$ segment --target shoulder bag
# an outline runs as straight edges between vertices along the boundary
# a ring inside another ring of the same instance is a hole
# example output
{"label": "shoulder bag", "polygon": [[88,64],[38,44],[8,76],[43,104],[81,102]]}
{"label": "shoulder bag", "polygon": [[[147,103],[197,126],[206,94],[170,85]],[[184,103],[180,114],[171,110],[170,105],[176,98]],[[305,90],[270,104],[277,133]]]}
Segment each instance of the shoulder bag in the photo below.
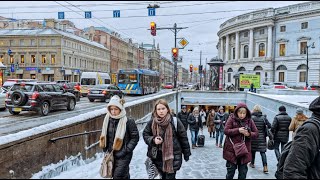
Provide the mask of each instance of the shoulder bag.
{"label": "shoulder bag", "polygon": [[243,141],[238,143],[235,143],[235,145],[229,136],[229,139],[233,146],[233,148],[235,152],[236,157],[238,158],[248,154],[249,153],[245,143],[245,138],[243,135]]}
{"label": "shoulder bag", "polygon": [[100,170],[100,174],[102,178],[112,178],[113,176],[113,167],[114,161],[113,150],[110,152],[106,152],[106,153],[101,164]]}

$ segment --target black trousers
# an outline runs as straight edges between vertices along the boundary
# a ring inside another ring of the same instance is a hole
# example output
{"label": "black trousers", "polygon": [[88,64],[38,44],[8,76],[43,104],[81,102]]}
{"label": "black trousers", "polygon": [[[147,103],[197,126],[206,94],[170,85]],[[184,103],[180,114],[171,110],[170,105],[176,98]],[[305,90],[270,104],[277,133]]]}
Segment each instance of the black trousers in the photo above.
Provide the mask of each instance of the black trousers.
{"label": "black trousers", "polygon": [[240,160],[238,160],[237,164],[234,164],[228,161],[227,161],[226,165],[227,169],[227,172],[226,179],[233,179],[233,178],[235,174],[236,169],[238,169],[239,174],[238,175],[238,179],[246,179],[246,177],[248,170],[247,164],[240,164]]}

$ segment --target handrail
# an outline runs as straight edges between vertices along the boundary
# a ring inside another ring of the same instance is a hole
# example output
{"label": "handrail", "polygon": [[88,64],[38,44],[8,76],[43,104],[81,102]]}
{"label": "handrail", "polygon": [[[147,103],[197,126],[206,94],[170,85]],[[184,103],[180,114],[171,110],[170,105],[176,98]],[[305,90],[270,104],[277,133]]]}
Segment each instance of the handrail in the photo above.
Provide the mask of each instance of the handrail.
{"label": "handrail", "polygon": [[64,136],[59,137],[50,139],[49,141],[53,143],[55,143],[57,140],[69,138],[82,135],[93,133],[101,132],[103,130],[94,130],[96,131],[91,131],[82,133],[78,133]]}

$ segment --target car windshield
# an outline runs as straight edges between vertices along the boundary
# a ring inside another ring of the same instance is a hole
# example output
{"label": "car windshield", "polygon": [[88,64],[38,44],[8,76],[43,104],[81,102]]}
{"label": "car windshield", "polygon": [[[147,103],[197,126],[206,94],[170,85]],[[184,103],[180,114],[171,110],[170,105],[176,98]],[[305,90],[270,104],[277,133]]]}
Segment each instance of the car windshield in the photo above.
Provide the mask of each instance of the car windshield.
{"label": "car windshield", "polygon": [[11,91],[19,90],[23,92],[31,92],[33,87],[33,85],[29,84],[15,84],[11,89]]}
{"label": "car windshield", "polygon": [[108,85],[100,85],[102,84],[93,86],[93,88],[98,89],[107,89]]}
{"label": "car windshield", "polygon": [[169,82],[167,83],[165,84],[167,85],[171,85],[173,84]]}

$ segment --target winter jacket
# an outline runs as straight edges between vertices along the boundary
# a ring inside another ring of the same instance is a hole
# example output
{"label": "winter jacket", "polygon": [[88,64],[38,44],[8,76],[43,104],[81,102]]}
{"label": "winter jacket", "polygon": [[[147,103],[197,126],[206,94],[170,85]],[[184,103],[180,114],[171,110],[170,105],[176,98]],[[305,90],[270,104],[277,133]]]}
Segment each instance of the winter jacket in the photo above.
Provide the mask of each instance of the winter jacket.
{"label": "winter jacket", "polygon": [[[219,130],[223,131],[228,115],[225,113],[221,114],[220,112],[215,113],[217,114],[217,119],[215,121],[215,127],[218,131]],[[220,119],[220,123],[219,121]]]}
{"label": "winter jacket", "polygon": [[266,124],[269,130],[270,127],[271,129],[271,125],[265,115],[262,115],[262,112],[255,112],[253,113],[252,114],[252,119],[254,122],[257,128],[259,133],[259,137],[256,139],[252,139],[251,144],[251,151],[267,152],[266,151],[267,147],[266,142],[266,135],[267,133]]}
{"label": "winter jacket", "polygon": [[201,129],[203,129],[203,125],[200,115],[198,116],[198,120],[197,122],[195,117],[191,112],[188,118],[188,122],[190,130],[191,131],[199,131],[199,127]]}
{"label": "winter jacket", "polygon": [[289,131],[293,131],[293,138],[295,135],[295,133],[298,128],[299,127],[309,118],[303,114],[297,114],[292,120],[289,127]]}
{"label": "winter jacket", "polygon": [[178,113],[177,118],[181,121],[184,126],[186,131],[187,131],[188,127],[188,123],[187,120],[190,113],[186,111],[185,113],[182,111]]}
{"label": "winter jacket", "polygon": [[[129,170],[128,172],[130,162],[131,162],[132,157],[134,148],[135,148],[139,140],[139,132],[136,125],[134,120],[132,119],[128,119],[126,125],[126,131],[122,146],[120,150],[118,151],[114,151],[114,170],[113,177],[114,179],[125,178],[129,178]],[[105,153],[108,149],[109,153],[112,149],[116,131],[119,121],[110,117],[108,127],[106,147],[102,149]]]}
{"label": "winter jacket", "polygon": [[[320,179],[320,129],[315,124],[311,123],[307,123],[298,128],[295,136],[289,153],[284,164],[283,174],[285,179]],[[313,112],[312,116],[309,121],[313,121],[317,120],[320,121],[320,97],[316,98],[309,106],[309,110]]]}
{"label": "winter jacket", "polygon": [[216,112],[214,116],[213,116],[211,112],[208,116],[206,123],[206,126],[214,126],[215,125],[214,121],[218,119]]}
{"label": "winter jacket", "polygon": [[[239,128],[242,127],[250,127],[251,131],[250,135],[249,137],[245,137],[245,143],[249,153],[240,158],[240,163],[242,164],[246,164],[251,161],[252,158],[251,153],[251,139],[257,138],[258,136],[258,131],[256,127],[254,122],[251,119],[251,114],[249,110],[245,104],[243,103],[239,103],[236,108],[234,114],[231,114],[228,119],[224,130],[224,134],[226,135],[225,141],[223,149],[223,158],[228,161],[234,164],[237,164],[237,158],[236,158],[232,143],[231,143],[229,139],[230,137],[234,144],[242,142],[243,140],[244,135],[239,132]],[[247,109],[247,113],[246,117],[242,120],[240,120],[237,116],[237,111],[242,107],[243,107]]]}
{"label": "winter jacket", "polygon": [[288,142],[289,138],[289,126],[291,122],[291,117],[285,112],[281,112],[277,115],[276,115],[272,124],[271,130],[274,135],[274,139],[275,141],[286,142],[284,143]]}
{"label": "winter jacket", "polygon": [[[184,128],[182,123],[178,118],[177,121],[177,129],[176,131],[174,126],[173,119],[171,116],[171,123],[173,134],[173,155],[174,153],[173,167],[174,171],[176,171],[180,169],[182,164],[182,154],[184,155],[184,159],[185,159],[191,155],[190,146],[188,141],[187,132]],[[148,146],[148,149],[147,156],[150,157],[155,164],[158,169],[162,169],[162,163],[163,165],[162,156],[162,152],[160,147],[157,153],[157,158],[155,159],[152,158],[151,151],[152,147],[157,147],[157,146],[154,142],[154,140],[155,136],[153,136],[152,129],[152,125],[153,119],[151,119],[147,124],[143,132],[143,137],[145,142]]]}

